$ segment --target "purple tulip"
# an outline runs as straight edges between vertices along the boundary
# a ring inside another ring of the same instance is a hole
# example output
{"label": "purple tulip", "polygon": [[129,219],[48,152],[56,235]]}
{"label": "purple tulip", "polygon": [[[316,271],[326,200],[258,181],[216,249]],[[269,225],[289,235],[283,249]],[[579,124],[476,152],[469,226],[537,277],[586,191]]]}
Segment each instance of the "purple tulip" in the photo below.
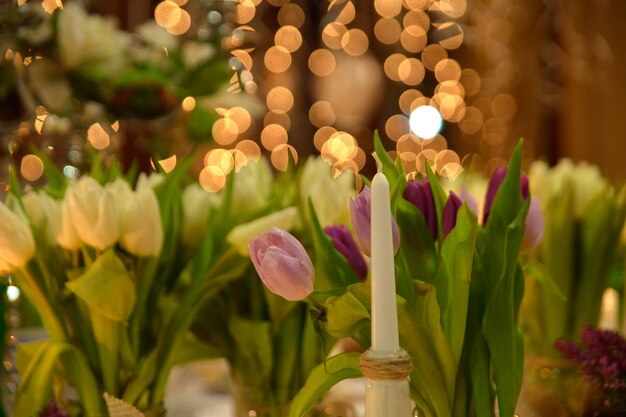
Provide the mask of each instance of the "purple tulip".
{"label": "purple tulip", "polygon": [[458,211],[463,204],[463,202],[455,193],[451,191],[448,200],[443,209],[442,228],[443,237],[445,238],[456,225]]}
{"label": "purple tulip", "polygon": [[262,234],[249,242],[249,248],[251,259],[258,274],[265,285],[270,291],[288,300],[295,301],[304,299],[313,291],[314,269],[311,260],[302,244],[293,236],[284,230],[274,227],[268,232]]}
{"label": "purple tulip", "polygon": [[[496,169],[493,173],[489,181],[485,200],[483,220],[483,225],[486,224],[495,197],[500,186],[506,177],[507,167],[502,166]],[[523,199],[526,200],[529,195],[529,184],[528,177],[522,173],[520,179]]]}
{"label": "purple tulip", "polygon": [[529,209],[525,221],[525,228],[522,246],[522,250],[531,251],[535,249],[540,243],[544,233],[545,223],[542,211],[537,197],[531,197]]}
{"label": "purple tulip", "polygon": [[[363,253],[371,257],[371,192],[370,188],[366,186],[356,197],[351,199],[349,203],[351,215],[351,221],[355,235],[356,240]],[[399,231],[395,222],[392,217],[392,234],[394,253],[399,249],[400,241]]]}
{"label": "purple tulip", "polygon": [[431,187],[427,179],[420,181],[412,181],[408,183],[404,190],[403,195],[404,198],[418,208],[425,220],[427,226],[433,238],[436,239],[438,234],[437,227],[437,217],[434,199]]}
{"label": "purple tulip", "polygon": [[331,239],[336,250],[343,255],[350,264],[355,273],[363,280],[366,278],[368,271],[367,265],[363,256],[359,250],[354,239],[346,226],[340,225],[330,226],[325,228],[324,231]]}
{"label": "purple tulip", "polygon": [[60,409],[56,401],[52,400],[47,406],[45,409],[40,412],[39,417],[67,417],[70,415],[65,411]]}
{"label": "purple tulip", "polygon": [[459,196],[464,203],[471,209],[473,213],[478,214],[478,202],[465,186],[461,186],[460,190],[459,191]]}

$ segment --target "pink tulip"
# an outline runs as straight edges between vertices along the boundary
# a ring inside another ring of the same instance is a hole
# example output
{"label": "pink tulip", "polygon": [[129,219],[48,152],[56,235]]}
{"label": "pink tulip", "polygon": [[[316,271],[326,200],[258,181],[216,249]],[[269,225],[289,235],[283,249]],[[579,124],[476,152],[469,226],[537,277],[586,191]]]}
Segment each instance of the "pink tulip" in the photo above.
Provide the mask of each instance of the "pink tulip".
{"label": "pink tulip", "polygon": [[[366,186],[356,197],[351,199],[349,203],[351,215],[351,220],[356,240],[360,248],[367,256],[371,256],[371,192],[370,188]],[[394,253],[399,249],[400,243],[400,237],[398,227],[392,217],[392,233]]]}
{"label": "pink tulip", "polygon": [[545,222],[540,205],[539,200],[535,196],[531,197],[529,209],[525,221],[525,228],[522,246],[522,251],[531,251],[538,247],[544,234]]}
{"label": "pink tulip", "polygon": [[266,287],[272,292],[288,300],[293,301],[301,300],[309,296],[313,290],[314,270],[311,260],[302,244],[293,236],[284,230],[274,227],[268,232],[262,234],[249,242],[249,250],[251,259],[258,274]]}

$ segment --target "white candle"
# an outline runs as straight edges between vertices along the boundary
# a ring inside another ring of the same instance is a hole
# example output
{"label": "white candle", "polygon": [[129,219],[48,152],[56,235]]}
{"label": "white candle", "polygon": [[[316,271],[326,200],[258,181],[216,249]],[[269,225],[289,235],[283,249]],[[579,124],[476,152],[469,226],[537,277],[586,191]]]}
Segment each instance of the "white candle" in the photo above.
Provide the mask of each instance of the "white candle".
{"label": "white candle", "polygon": [[375,175],[371,184],[371,274],[372,296],[371,318],[372,326],[372,341],[371,350],[375,352],[392,352],[399,349],[394,264],[394,258],[389,184],[384,174],[379,172]]}

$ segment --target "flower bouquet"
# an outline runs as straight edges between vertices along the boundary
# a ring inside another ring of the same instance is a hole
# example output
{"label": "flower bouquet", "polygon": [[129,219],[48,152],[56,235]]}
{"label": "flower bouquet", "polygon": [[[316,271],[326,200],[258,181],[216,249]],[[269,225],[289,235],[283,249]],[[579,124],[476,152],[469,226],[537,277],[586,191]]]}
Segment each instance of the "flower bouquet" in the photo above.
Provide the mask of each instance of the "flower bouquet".
{"label": "flower bouquet", "polygon": [[[316,212],[323,225],[346,223],[348,219],[348,200],[354,193],[353,179],[346,173],[333,180],[331,167],[320,158],[310,158],[300,169],[273,176],[266,160],[261,159],[258,164],[246,166],[235,177],[232,185],[233,201],[231,215],[241,219],[225,238],[238,253],[243,272],[240,277],[222,288],[217,296],[203,307],[193,326],[194,333],[220,356],[225,358],[230,365],[237,416],[248,416],[252,409],[258,417],[285,416],[294,396],[304,384],[312,369],[321,363],[325,355],[333,345],[334,339],[328,335],[319,336],[309,317],[313,312],[307,303],[298,301],[311,291],[313,267],[303,246],[288,232],[273,233],[272,230],[288,230],[295,235],[311,250],[314,243],[308,219]],[[267,240],[259,239],[249,244],[252,237],[269,232]],[[275,253],[272,248],[278,240],[284,251]],[[199,212],[210,212],[200,204],[195,204]],[[263,259],[255,258],[261,252],[265,253]],[[314,209],[307,206],[310,198]],[[254,269],[250,256],[258,267]],[[289,285],[296,280],[299,285]],[[285,300],[274,293],[284,295]],[[271,290],[264,287],[264,281]]]}
{"label": "flower bouquet", "polygon": [[626,202],[623,188],[614,187],[602,177],[597,168],[584,163],[574,164],[568,160],[563,160],[552,169],[542,162],[534,162],[530,169],[529,177],[545,219],[545,235],[539,247],[525,257],[526,293],[521,309],[520,322],[524,334],[527,353],[527,376],[524,393],[526,404],[542,415],[552,415],[556,413],[577,414],[578,407],[574,401],[580,381],[574,363],[564,360],[553,344],[557,339],[576,340],[586,326],[597,326],[600,317],[603,295],[610,283],[610,278],[616,268],[616,259],[620,249],[619,239],[626,215]]}
{"label": "flower bouquet", "polygon": [[[523,366],[523,343],[517,320],[523,289],[523,275],[518,260],[518,253],[524,237],[525,218],[529,205],[527,182],[520,181],[521,143],[516,149],[508,169],[499,169],[490,181],[483,224],[479,225],[476,215],[456,194],[447,195],[430,169],[426,180],[407,182],[401,168],[394,163],[376,137],[375,149],[392,189],[391,202],[397,224],[395,266],[400,337],[401,345],[411,356],[414,366],[410,376],[411,395],[421,416],[481,416],[496,415],[496,397],[500,416],[512,417],[521,385]],[[270,291],[289,299],[291,287],[302,289],[299,295],[310,302],[317,328],[334,337],[351,337],[365,349],[370,346],[370,285],[359,278],[363,255],[369,253],[370,245],[369,189],[365,188],[351,203],[352,227],[358,246],[350,233],[326,230],[312,217],[315,277],[314,283],[286,276],[280,288],[267,270],[267,265],[288,265],[308,262],[302,250],[294,250],[298,243],[277,230],[259,236],[251,244],[253,262]],[[304,415],[324,392],[340,380],[361,375],[358,353],[342,353],[329,358],[312,371],[305,385],[293,401],[289,416]]]}
{"label": "flower bouquet", "polygon": [[229,216],[228,192],[213,212],[215,224],[201,236],[196,250],[188,250],[181,244],[184,219],[181,188],[191,160],[180,164],[167,175],[140,176],[136,182],[131,175],[124,177],[116,165],[104,169],[96,162],[91,173],[75,181],[68,180],[41,154],[46,163],[47,187],[22,193],[14,176],[6,204],[0,204],[0,271],[11,274],[12,279],[38,311],[49,339],[19,345],[17,364],[22,378],[15,398],[14,414],[20,416],[34,416],[46,408],[52,399],[72,415],[107,415],[107,404],[116,399],[150,416],[162,415],[164,390],[171,367],[180,362],[210,354],[189,332],[192,320],[201,306],[227,282],[241,276],[244,268],[223,238],[233,226]]}

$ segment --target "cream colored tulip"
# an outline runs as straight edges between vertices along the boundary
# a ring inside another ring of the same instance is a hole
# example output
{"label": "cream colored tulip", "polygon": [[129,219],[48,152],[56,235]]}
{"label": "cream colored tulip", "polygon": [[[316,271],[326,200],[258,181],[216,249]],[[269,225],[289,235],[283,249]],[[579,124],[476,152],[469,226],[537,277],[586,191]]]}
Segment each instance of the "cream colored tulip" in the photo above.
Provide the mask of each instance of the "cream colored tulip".
{"label": "cream colored tulip", "polygon": [[137,191],[133,191],[125,180],[118,178],[114,182],[107,184],[106,189],[111,191],[115,197],[115,203],[118,216],[119,238],[121,246],[132,254],[139,256],[157,256],[160,252],[163,242],[163,233],[158,202],[153,190],[145,183]]}
{"label": "cream colored tulip", "polygon": [[31,259],[35,252],[35,242],[28,221],[17,204],[14,211],[11,211],[8,206],[0,202],[0,271],[9,272],[23,267]]}
{"label": "cream colored tulip", "polygon": [[153,189],[159,185],[165,178],[164,174],[154,172],[148,175],[143,172],[139,174],[136,187],[137,190],[145,188],[149,188]]}
{"label": "cream colored tulip", "polygon": [[289,207],[268,215],[254,220],[248,223],[242,224],[237,226],[231,230],[226,239],[238,252],[244,256],[248,256],[249,252],[248,243],[261,234],[269,231],[275,227],[288,231],[295,225],[298,219],[298,210],[294,207]]}
{"label": "cream colored tulip", "polygon": [[118,215],[113,190],[104,188],[92,177],[84,176],[75,185],[66,191],[66,196],[69,206],[69,215],[79,238],[85,243],[99,250],[103,250],[115,244],[119,237]]}
{"label": "cream colored tulip", "polygon": [[25,211],[33,226],[37,228],[45,236],[45,240],[49,245],[57,244],[57,240],[61,230],[61,202],[54,199],[44,191],[30,191],[23,195],[22,199]]}
{"label": "cream colored tulip", "polygon": [[59,16],[57,40],[59,47],[60,60],[64,67],[71,69],[86,67],[96,67],[109,75],[119,72],[125,66],[125,58],[122,52],[130,40],[124,32],[117,30],[114,20],[99,15],[89,14],[74,1],[65,5]]}
{"label": "cream colored tulip", "polygon": [[251,161],[241,168],[235,176],[233,187],[233,192],[232,211],[237,212],[245,210],[253,210],[264,206],[270,197],[273,179],[271,168],[266,158],[262,158],[257,161]]}
{"label": "cream colored tulip", "polygon": [[222,195],[208,192],[197,183],[192,183],[183,190],[182,199],[183,216],[182,227],[182,240],[185,245],[189,247],[196,247],[199,243],[208,226],[209,218],[212,211],[219,203]]}
{"label": "cream colored tulip", "polygon": [[320,157],[310,157],[305,164],[301,174],[299,184],[301,203],[308,215],[308,199],[310,198],[313,204],[317,216],[322,227],[340,224],[350,225],[349,202],[350,198],[355,195],[353,174],[345,172],[333,179],[331,166]]}

